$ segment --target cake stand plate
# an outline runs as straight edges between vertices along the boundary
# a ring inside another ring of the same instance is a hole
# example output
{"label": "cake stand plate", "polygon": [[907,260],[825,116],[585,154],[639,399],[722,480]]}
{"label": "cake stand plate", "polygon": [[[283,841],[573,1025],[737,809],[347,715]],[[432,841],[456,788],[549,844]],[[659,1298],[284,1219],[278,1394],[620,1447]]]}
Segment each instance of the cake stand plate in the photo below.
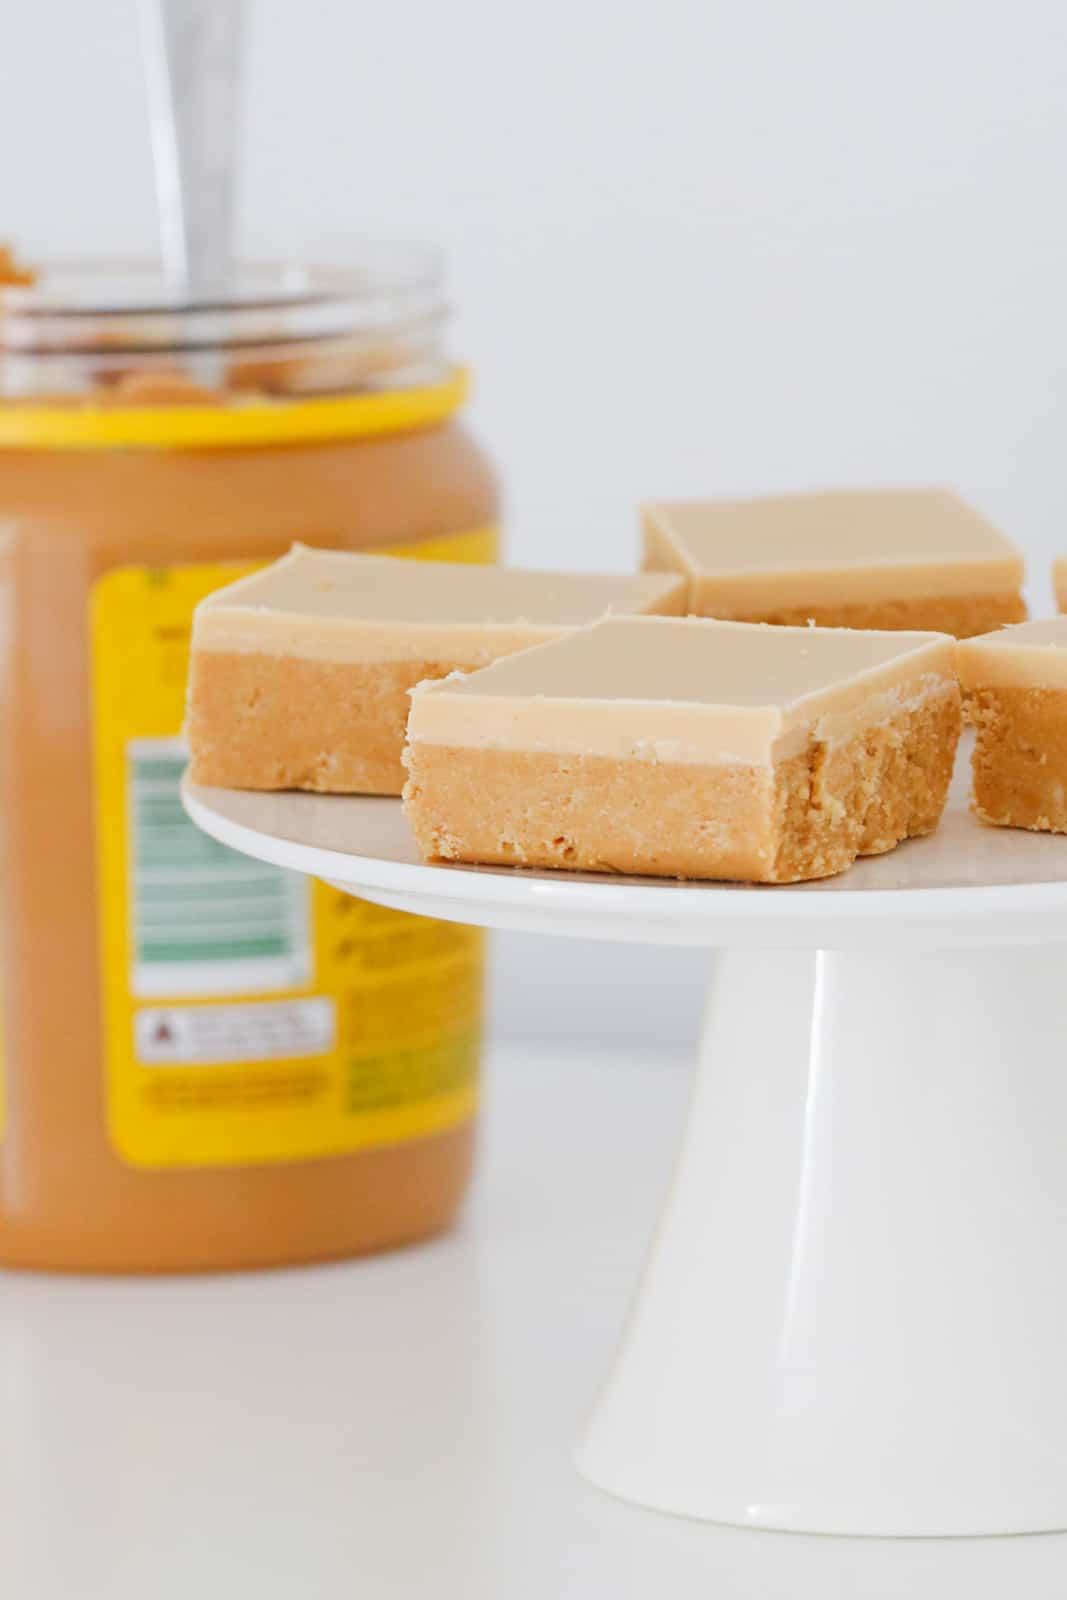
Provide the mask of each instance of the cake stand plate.
{"label": "cake stand plate", "polygon": [[651,1508],[756,1527],[853,1534],[990,1534],[1067,1528],[1067,840],[979,827],[957,786],[940,832],[822,883],[770,889],[421,864],[396,800],[241,793],[185,787],[189,815],[213,837],[259,859],[315,875],[348,892],[403,911],[490,927],[717,948],[692,1108],[672,1183],[619,1351],[579,1446],[580,1470],[600,1487]]}

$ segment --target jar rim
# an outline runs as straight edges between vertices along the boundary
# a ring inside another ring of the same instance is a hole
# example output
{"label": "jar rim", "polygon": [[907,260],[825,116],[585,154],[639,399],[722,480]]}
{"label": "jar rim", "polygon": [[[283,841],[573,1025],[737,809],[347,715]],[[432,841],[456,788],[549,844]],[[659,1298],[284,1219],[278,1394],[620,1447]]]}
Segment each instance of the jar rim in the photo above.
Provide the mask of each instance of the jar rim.
{"label": "jar rim", "polygon": [[441,257],[428,247],[400,242],[367,243],[345,264],[324,264],[290,261],[249,261],[235,268],[233,294],[217,300],[195,303],[168,293],[161,266],[150,258],[68,260],[47,264],[32,283],[0,285],[0,400],[17,401],[95,397],[144,405],[160,387],[144,381],[167,374],[173,388],[184,382],[190,403],[210,392],[216,403],[252,393],[287,397],[350,393],[437,384],[448,374],[441,341],[446,315]]}
{"label": "jar rim", "polygon": [[179,318],[212,312],[236,314],[326,303],[369,304],[393,296],[441,294],[444,275],[440,251],[414,241],[364,241],[347,263],[310,262],[294,258],[250,259],[235,265],[233,293],[212,300],[197,301],[172,294],[167,285],[162,265],[155,257],[66,257],[43,261],[30,283],[0,284],[0,297],[5,327],[0,329],[0,344],[7,341],[6,325],[10,322],[163,315]]}

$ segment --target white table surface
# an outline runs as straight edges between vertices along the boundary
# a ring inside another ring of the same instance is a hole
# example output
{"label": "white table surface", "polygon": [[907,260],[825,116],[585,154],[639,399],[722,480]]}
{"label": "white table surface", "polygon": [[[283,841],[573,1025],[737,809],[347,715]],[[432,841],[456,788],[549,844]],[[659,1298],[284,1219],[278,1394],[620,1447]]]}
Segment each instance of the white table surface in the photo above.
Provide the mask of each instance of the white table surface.
{"label": "white table surface", "polygon": [[0,1275],[0,1592],[6,1600],[230,1600],[341,1596],[362,1600],[730,1600],[1043,1599],[1067,1594],[1067,1538],[881,1542],[759,1534],[675,1520],[615,1502],[582,1483],[569,1459],[576,1424],[608,1362],[681,1124],[688,1073],[681,1064],[607,1058],[579,1060],[514,1055],[495,1063],[481,1177],[461,1230],[444,1242],[370,1262],[263,1275],[137,1282]]}

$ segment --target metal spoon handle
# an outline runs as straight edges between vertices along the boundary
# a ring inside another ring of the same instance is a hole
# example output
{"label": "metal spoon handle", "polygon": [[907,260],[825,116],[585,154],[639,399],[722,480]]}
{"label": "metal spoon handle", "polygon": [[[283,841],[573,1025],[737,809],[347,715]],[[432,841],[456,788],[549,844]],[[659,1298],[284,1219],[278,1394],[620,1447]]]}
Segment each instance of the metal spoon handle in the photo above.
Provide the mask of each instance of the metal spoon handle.
{"label": "metal spoon handle", "polygon": [[225,295],[230,281],[234,232],[237,112],[243,9],[243,0],[139,0],[148,88],[162,249],[169,287],[175,296],[187,301],[214,300]]}

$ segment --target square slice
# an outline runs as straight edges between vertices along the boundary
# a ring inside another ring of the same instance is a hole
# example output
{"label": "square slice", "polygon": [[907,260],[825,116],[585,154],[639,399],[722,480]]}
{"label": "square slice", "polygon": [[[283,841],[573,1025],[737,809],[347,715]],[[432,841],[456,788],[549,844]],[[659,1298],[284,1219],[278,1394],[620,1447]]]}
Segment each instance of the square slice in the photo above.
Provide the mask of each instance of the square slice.
{"label": "square slice", "polygon": [[612,611],[681,613],[685,608],[685,579],[665,574],[602,576],[415,561],[296,547],[283,559],[210,595],[194,616],[186,728],[195,782],[225,787],[400,794],[404,776],[401,761],[410,689],[419,681],[486,664],[507,653],[540,643]]}
{"label": "square slice", "polygon": [[1023,624],[960,643],[956,660],[970,718],[977,728],[973,759],[973,810],[986,823],[1038,831],[1067,832],[1067,616]]}
{"label": "square slice", "polygon": [[684,572],[690,581],[690,610],[699,615],[787,625],[813,621],[821,626],[884,629],[933,629],[964,638],[1025,617],[1022,557],[1000,532],[954,494],[937,488],[875,491],[839,491],[733,501],[654,503],[643,508],[645,568]]}
{"label": "square slice", "polygon": [[780,883],[825,876],[936,827],[944,805],[961,721],[952,640],[941,635],[765,627],[714,621],[645,618],[608,620],[470,674],[420,686],[413,694],[408,732],[406,806],[422,854],[429,859],[694,878]]}

